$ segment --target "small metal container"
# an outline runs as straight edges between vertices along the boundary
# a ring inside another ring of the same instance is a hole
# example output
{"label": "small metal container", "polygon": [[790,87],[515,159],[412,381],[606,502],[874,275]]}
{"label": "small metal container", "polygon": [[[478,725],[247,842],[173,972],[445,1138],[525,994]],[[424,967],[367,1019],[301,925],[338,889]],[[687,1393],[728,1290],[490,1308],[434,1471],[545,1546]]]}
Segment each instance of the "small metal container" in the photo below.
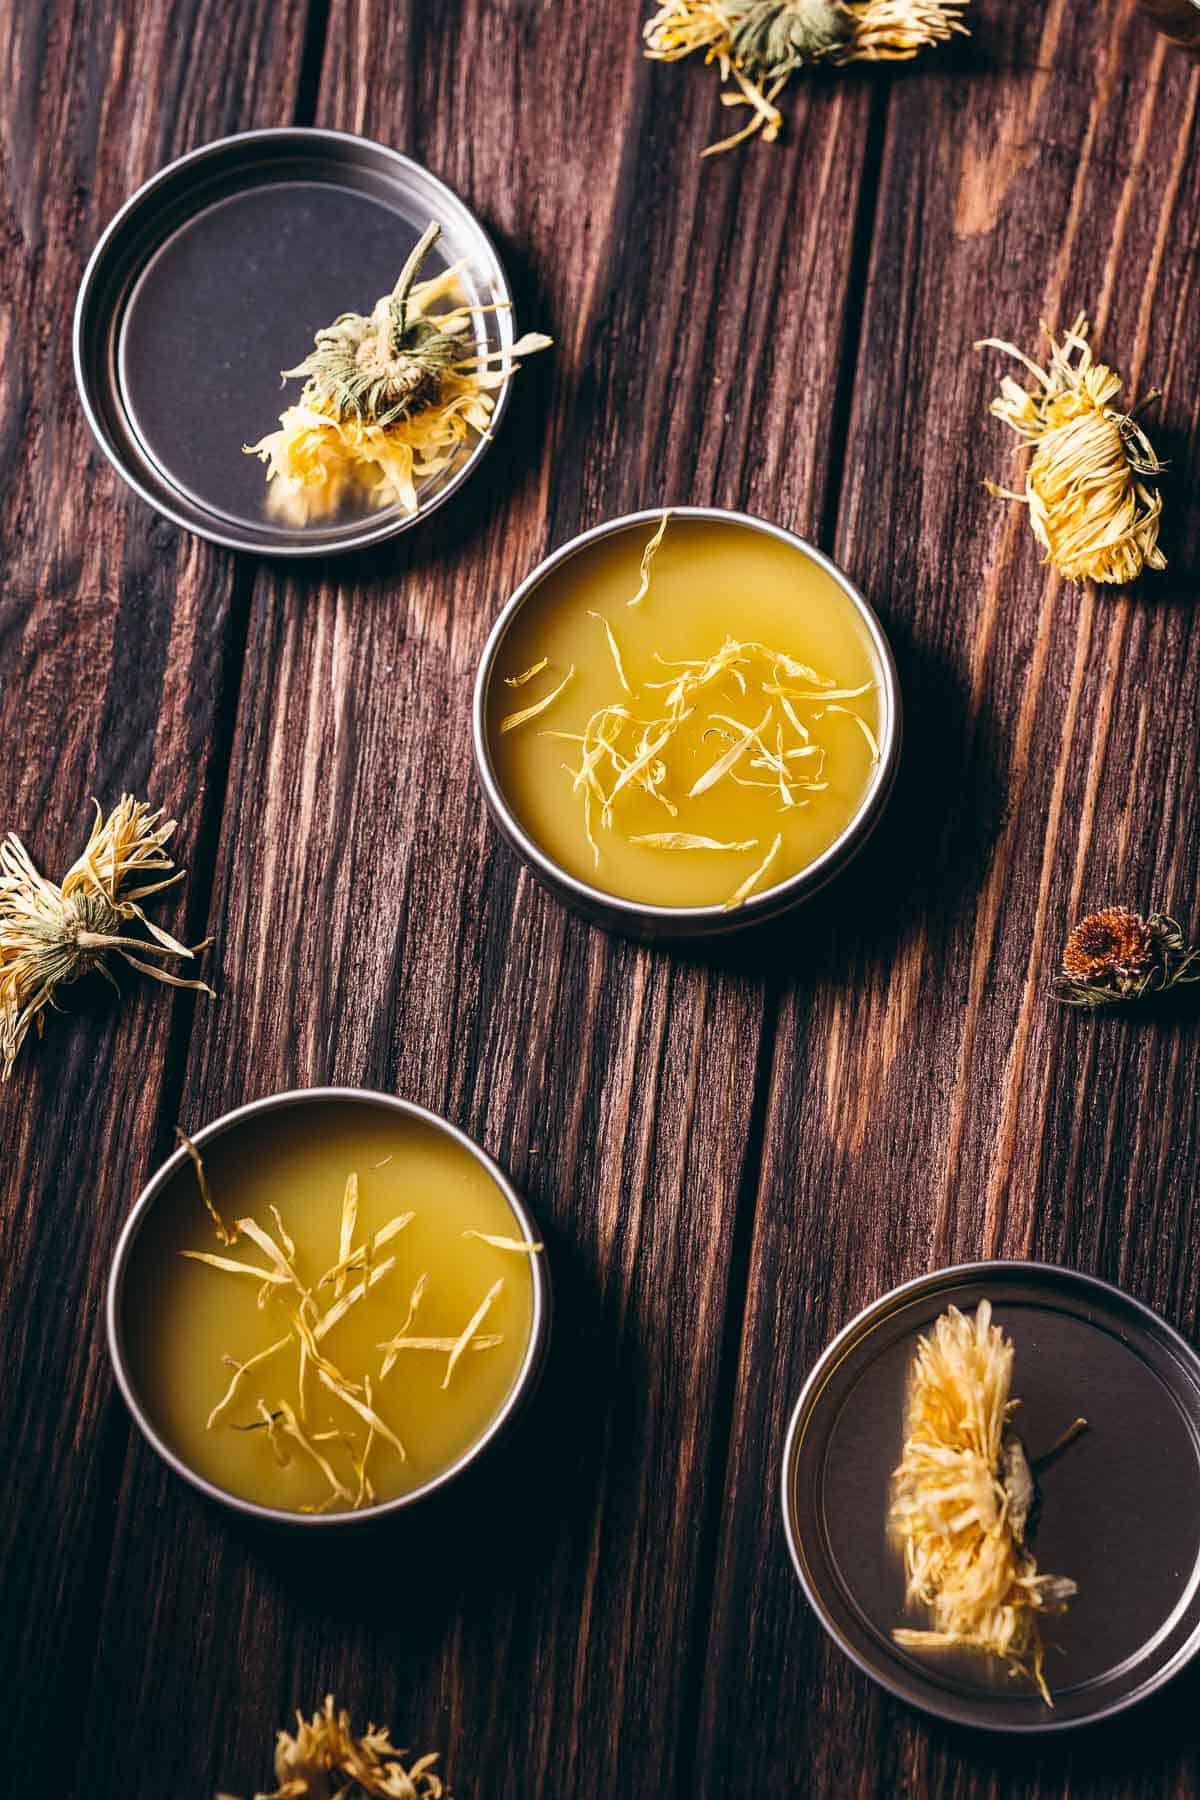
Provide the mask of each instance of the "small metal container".
{"label": "small metal container", "polygon": [[893,655],[878,618],[862,594],[837,565],[803,538],[765,520],[730,510],[708,507],[670,507],[671,519],[712,521],[745,527],[776,539],[812,562],[837,583],[859,613],[874,649],[882,698],[881,758],[857,813],[833,844],[799,873],[728,910],[720,906],[671,907],[626,900],[577,879],[549,857],[522,827],[501,789],[492,758],[487,727],[490,684],[507,636],[522,608],[550,574],[600,540],[622,532],[652,530],[662,520],[663,508],[629,514],[583,532],[546,558],[520,585],[498,616],[484,649],[477,673],[473,706],[473,746],[476,769],[489,811],[501,835],[541,883],[561,901],[606,929],[646,941],[673,941],[725,937],[775,919],[816,894],[845,867],[865,844],[883,811],[894,784],[902,737],[900,689]]}
{"label": "small metal container", "polygon": [[[296,127],[250,131],[203,146],[163,168],[132,196],[107,227],[85,269],[74,314],[74,364],[83,408],[100,448],[144,501],[183,528],[226,546],[283,557],[305,557],[358,549],[403,532],[449,498],[467,479],[492,440],[479,437],[455,465],[419,489],[420,511],[409,516],[398,505],[304,525],[284,524],[268,515],[266,469],[243,449],[276,428],[281,409],[299,399],[300,380],[281,385],[280,369],[297,365],[311,349],[314,333],[345,311],[369,312],[380,295],[390,291],[418,237],[432,219],[443,228],[423,273],[463,261],[460,287],[475,312],[473,344],[482,352],[509,348],[515,340],[509,289],[495,246],[461,199],[423,167],[387,147],[342,132]],[[509,390],[496,390],[491,434],[501,425]]]}
{"label": "small metal container", "polygon": [[[781,1498],[787,1546],[805,1594],[826,1631],[859,1668],[888,1691],[927,1713],[963,1725],[1029,1736],[1059,1732],[1119,1713],[1157,1690],[1200,1650],[1200,1357],[1160,1316],[1109,1283],[1062,1268],[1030,1262],[994,1261],[950,1267],[908,1282],[875,1300],[837,1335],[809,1375],[792,1416],[784,1447]],[[907,1376],[918,1340],[951,1304],[970,1314],[984,1297],[1015,1346],[1012,1397],[1021,1401],[1014,1420],[1042,1488],[1031,1546],[1042,1572],[1072,1578],[1079,1590],[1064,1614],[1047,1616],[1042,1625],[1052,1709],[1031,1684],[970,1649],[913,1649],[894,1642],[896,1627],[926,1625],[922,1609],[907,1608],[902,1554],[886,1530],[891,1474],[901,1456]],[[1045,1455],[1079,1415],[1088,1428],[1060,1453]]]}
{"label": "small metal container", "polygon": [[[176,1473],[211,1500],[263,1522],[307,1529],[349,1527],[405,1510],[446,1487],[475,1462],[515,1418],[535,1388],[545,1360],[551,1319],[551,1291],[544,1253],[528,1258],[533,1282],[533,1310],[529,1342],[519,1372],[502,1407],[485,1431],[454,1464],[417,1489],[357,1511],[310,1514],[264,1506],[226,1491],[195,1471],[161,1435],[140,1398],[126,1345],[124,1314],[127,1276],[133,1247],[145,1222],[189,1157],[182,1146],[161,1166],[139,1196],[122,1231],[114,1253],[107,1294],[106,1319],[109,1349],[117,1381],[136,1423],[149,1444]],[[468,1136],[445,1119],[413,1103],[380,1092],[340,1088],[313,1088],[284,1092],[243,1105],[196,1132],[192,1141],[200,1151],[215,1139],[280,1110],[349,1101],[429,1125],[468,1152],[492,1179],[512,1209],[516,1235],[532,1243],[538,1241],[537,1227],[519,1195],[497,1164]]]}

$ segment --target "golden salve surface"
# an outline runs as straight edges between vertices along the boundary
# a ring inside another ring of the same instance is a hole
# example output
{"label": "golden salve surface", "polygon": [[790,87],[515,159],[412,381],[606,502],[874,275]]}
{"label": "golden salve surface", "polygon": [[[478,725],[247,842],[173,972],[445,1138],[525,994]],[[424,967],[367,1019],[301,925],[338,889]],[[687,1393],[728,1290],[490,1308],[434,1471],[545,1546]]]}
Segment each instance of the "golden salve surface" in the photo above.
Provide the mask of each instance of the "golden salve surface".
{"label": "golden salve surface", "polygon": [[[862,617],[840,586],[821,566],[774,536],[747,526],[671,517],[649,569],[649,590],[636,606],[643,554],[656,529],[653,522],[629,528],[586,548],[550,574],[523,608],[501,646],[489,693],[489,740],[499,786],[526,832],[553,861],[583,882],[624,899],[667,906],[726,905],[781,840],[753,893],[764,892],[807,867],[836,841],[860,809],[870,784],[883,724],[878,662]],[[588,723],[605,707],[623,707],[630,718],[610,717],[617,757],[601,752],[594,765],[607,793],[643,742],[653,747],[683,664],[704,664],[731,641],[754,648],[676,706],[689,716],[674,725],[660,755],[647,766],[656,791],[631,778],[620,788],[607,821],[598,790],[587,818],[579,770]],[[749,726],[761,734],[713,785],[691,792]],[[566,682],[552,704],[519,724],[506,723]],[[773,662],[775,652],[821,677],[819,685]]]}
{"label": "golden salve surface", "polygon": [[[520,1372],[530,1340],[534,1297],[529,1257],[462,1236],[468,1230],[513,1240],[521,1230],[501,1190],[470,1154],[431,1125],[350,1100],[322,1102],[254,1116],[204,1147],[203,1160],[212,1196],[227,1225],[247,1215],[278,1240],[272,1204],[295,1245],[294,1267],[306,1286],[339,1261],[342,1205],[348,1173],[358,1174],[357,1245],[403,1212],[415,1217],[370,1256],[374,1268],[393,1255],[396,1263],[320,1340],[319,1351],[344,1377],[361,1385],[367,1376],[374,1410],[403,1444],[406,1456],[376,1433],[366,1468],[378,1503],[410,1491],[445,1470],[475,1444],[504,1405]],[[229,1386],[233,1368],[287,1335],[296,1291],[274,1287],[259,1308],[260,1283],[183,1256],[183,1250],[217,1254],[263,1267],[267,1259],[245,1236],[230,1248],[219,1241],[188,1165],[155,1204],[131,1254],[125,1311],[133,1382],[158,1432],[193,1470],[233,1495],[284,1510],[348,1507],[312,1458],[285,1436],[271,1441],[256,1402],[277,1415],[285,1402],[351,1496],[359,1491],[354,1458],[364,1449],[367,1427],[358,1413],[323,1386],[311,1365],[305,1378],[306,1413],[298,1408],[298,1346],[294,1341],[244,1376],[233,1404],[209,1430],[205,1422]],[[504,1282],[478,1329],[489,1347],[466,1349],[443,1388],[449,1357],[444,1350],[408,1349],[382,1377],[383,1345],[404,1328],[414,1289],[426,1277],[407,1335],[457,1340],[496,1281]],[[335,1304],[332,1282],[316,1293],[312,1317]],[[364,1275],[351,1269],[341,1290],[348,1293]]]}

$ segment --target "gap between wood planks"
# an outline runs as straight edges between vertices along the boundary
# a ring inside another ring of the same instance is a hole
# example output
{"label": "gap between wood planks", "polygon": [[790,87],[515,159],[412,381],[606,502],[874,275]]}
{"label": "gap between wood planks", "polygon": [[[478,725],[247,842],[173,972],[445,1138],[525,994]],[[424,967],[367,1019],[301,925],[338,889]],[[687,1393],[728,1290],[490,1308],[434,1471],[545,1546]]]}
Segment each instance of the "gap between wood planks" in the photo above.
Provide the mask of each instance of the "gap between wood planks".
{"label": "gap between wood planks", "polygon": [[[714,1621],[715,1583],[733,1435],[735,1406],[749,1293],[753,1240],[759,1200],[767,1118],[777,1051],[782,992],[779,976],[766,977],[746,1146],[734,1217],[725,1318],[716,1376],[711,1432],[713,1465],[699,1527],[696,1571],[707,1605],[697,1609],[693,1640],[686,1648],[680,1710],[680,1737],[675,1788],[676,1800],[694,1800],[699,1791],[697,1763],[702,1741],[702,1699]],[[817,545],[832,554],[845,488],[845,446],[864,328],[864,311],[848,304],[838,354],[838,371],[830,427],[830,454],[824,493],[817,513]],[[864,292],[877,215],[892,82],[880,78],[870,98],[846,283],[847,301]]]}

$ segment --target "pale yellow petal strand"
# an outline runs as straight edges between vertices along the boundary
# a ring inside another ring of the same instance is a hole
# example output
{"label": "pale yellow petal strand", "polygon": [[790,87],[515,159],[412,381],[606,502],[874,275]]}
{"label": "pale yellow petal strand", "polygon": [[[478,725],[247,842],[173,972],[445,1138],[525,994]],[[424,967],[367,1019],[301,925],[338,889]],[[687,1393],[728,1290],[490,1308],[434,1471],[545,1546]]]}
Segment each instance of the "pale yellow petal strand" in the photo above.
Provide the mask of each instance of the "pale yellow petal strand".
{"label": "pale yellow petal strand", "polygon": [[483,1242],[496,1249],[528,1254],[541,1252],[544,1247],[542,1243],[530,1240],[514,1238],[491,1234],[468,1228],[461,1233],[462,1237]]}
{"label": "pale yellow petal strand", "polygon": [[316,1447],[301,1427],[293,1410],[286,1400],[280,1399],[278,1407],[281,1418],[281,1429],[298,1444],[317,1465],[330,1485],[333,1497],[353,1504],[353,1493],[342,1484],[328,1460]]}
{"label": "pale yellow petal strand", "polygon": [[651,576],[651,566],[663,541],[671,511],[667,509],[663,513],[658,530],[646,545],[641,559],[639,588],[633,598],[627,602],[628,606],[635,607],[643,601],[649,592]]}
{"label": "pale yellow petal strand", "polygon": [[631,844],[655,849],[739,852],[757,848],[759,840],[755,839],[732,842],[722,841],[707,837],[683,832],[667,832],[631,836],[629,840]]}
{"label": "pale yellow petal strand", "polygon": [[758,885],[778,856],[782,843],[782,836],[777,834],[770,849],[760,865],[754,870],[724,904],[725,910],[730,910],[743,902]]}
{"label": "pale yellow petal strand", "polygon": [[571,665],[563,679],[553,691],[537,702],[528,707],[506,716],[501,720],[499,728],[502,734],[514,729],[545,712],[562,693],[575,675],[575,666]]}
{"label": "pale yellow petal strand", "polygon": [[441,1385],[444,1390],[448,1387],[456,1365],[477,1331],[479,1326],[505,1286],[503,1277],[495,1282],[482,1301],[450,1353],[447,1368]]}
{"label": "pale yellow petal strand", "polygon": [[202,1158],[195,1144],[180,1128],[176,1126],[176,1138],[185,1149],[192,1163],[203,1202],[212,1220],[219,1240],[224,1244],[231,1247],[236,1243],[236,1230],[231,1234],[213,1200]]}
{"label": "pale yellow petal strand", "polygon": [[344,1191],[340,1218],[338,1263],[343,1272],[335,1278],[335,1297],[340,1298],[345,1288],[345,1265],[351,1251],[358,1212],[358,1179],[356,1171],[348,1175]]}
{"label": "pale yellow petal strand", "polygon": [[206,1421],[206,1430],[212,1430],[218,1420],[234,1401],[244,1377],[252,1369],[287,1347],[293,1340],[288,1334],[243,1363],[238,1362],[232,1358],[225,1359],[234,1369],[234,1374],[224,1394],[211,1411]]}
{"label": "pale yellow petal strand", "polygon": [[291,1285],[290,1277],[273,1269],[264,1269],[214,1253],[186,1250],[179,1253],[188,1260],[195,1260],[229,1273],[252,1276],[261,1283],[270,1286]]}
{"label": "pale yellow petal strand", "polygon": [[839,705],[829,705],[824,708],[822,712],[843,715],[852,718],[866,740],[873,762],[878,763],[881,757],[879,746],[874,733],[864,719],[850,709]]}
{"label": "pale yellow petal strand", "polygon": [[745,726],[742,734],[716,762],[698,778],[689,791],[689,798],[695,798],[704,793],[734,767],[748,748],[770,721],[772,708],[769,708],[757,727]]}
{"label": "pale yellow petal strand", "polygon": [[395,1448],[401,1458],[406,1460],[407,1453],[400,1439],[365,1400],[358,1399],[350,1389],[333,1378],[323,1367],[317,1370],[318,1378],[327,1390],[358,1415],[377,1433]]}
{"label": "pale yellow petal strand", "polygon": [[525,685],[529,681],[548,667],[549,663],[548,657],[544,657],[516,675],[504,677],[505,685],[515,688]]}
{"label": "pale yellow petal strand", "polygon": [[319,1318],[313,1328],[313,1336],[318,1343],[344,1318],[352,1306],[363,1298],[364,1294],[386,1276],[395,1265],[395,1257],[389,1257],[375,1267],[352,1287]]}
{"label": "pale yellow petal strand", "polygon": [[633,691],[626,674],[618,643],[610,623],[602,614],[589,610],[588,616],[596,620],[602,625],[620,684],[626,693],[632,696]]}

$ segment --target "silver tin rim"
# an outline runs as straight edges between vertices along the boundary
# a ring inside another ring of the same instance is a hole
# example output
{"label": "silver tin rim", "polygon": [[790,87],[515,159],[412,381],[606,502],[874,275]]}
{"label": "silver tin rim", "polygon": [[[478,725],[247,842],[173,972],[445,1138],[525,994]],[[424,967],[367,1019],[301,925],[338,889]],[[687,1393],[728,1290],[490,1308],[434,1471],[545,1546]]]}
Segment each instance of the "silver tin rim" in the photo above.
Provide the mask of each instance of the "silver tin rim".
{"label": "silver tin rim", "polygon": [[[891,647],[871,604],[840,567],[800,535],[754,515],[716,507],[685,505],[645,509],[605,522],[575,536],[540,562],[516,589],[496,619],[480,658],[473,696],[472,736],[475,767],[490,814],[500,833],[539,880],[567,904],[599,923],[632,936],[654,938],[699,938],[730,934],[774,919],[817,893],[861,851],[881,816],[894,785],[902,738],[902,711],[898,676]],[[495,663],[509,630],[524,604],[552,572],[597,541],[634,527],[659,523],[665,510],[674,518],[713,521],[747,527],[777,539],[818,565],[850,599],[866,627],[878,664],[885,703],[880,762],[858,810],[834,843],[800,872],[729,911],[719,905],[674,907],[627,900],[578,879],[547,855],[526,831],[510,807],[496,775],[487,734],[487,704]]]}
{"label": "silver tin rim", "polygon": [[792,1502],[796,1463],[808,1414],[833,1369],[878,1320],[886,1318],[897,1304],[963,1282],[983,1282],[1019,1271],[1031,1277],[1060,1282],[1064,1279],[1138,1314],[1188,1368],[1197,1369],[1197,1352],[1160,1314],[1114,1284],[1083,1272],[1035,1260],[994,1259],[954,1264],[898,1284],[857,1313],[830,1342],[806,1378],[788,1423],[783,1449],[780,1488],[784,1533],[792,1565],[808,1602],[827,1634],[869,1680],[919,1712],[964,1727],[1012,1737],[1054,1735],[1089,1727],[1139,1705],[1178,1674],[1200,1647],[1196,1641],[1155,1672],[1145,1685],[1108,1703],[1098,1714],[1020,1722],[989,1719],[985,1726],[891,1678],[862,1656],[840,1628],[808,1574],[796,1528]]}
{"label": "silver tin rim", "polygon": [[496,391],[489,435],[479,437],[459,466],[412,516],[394,508],[376,523],[338,528],[329,534],[313,533],[311,542],[302,538],[256,543],[249,528],[241,534],[199,522],[149,488],[111,440],[93,400],[84,343],[95,288],[111,248],[143,206],[183,171],[194,169],[241,146],[260,143],[359,146],[400,169],[416,173],[467,224],[491,260],[497,304],[507,308],[496,314],[507,349],[515,342],[511,291],[504,266],[492,237],[465,202],[441,179],[411,158],[385,144],[353,133],[318,127],[262,127],[213,140],[171,161],[146,180],[123,204],[104,229],[85,266],[74,309],[72,341],[75,380],[82,408],[96,443],[121,479],[152,509],[184,531],[232,550],[248,551],[291,560],[347,553],[386,541],[418,525],[448,500],[474,471],[498,430],[509,405],[511,377]]}
{"label": "silver tin rim", "polygon": [[[198,1473],[160,1435],[138,1396],[126,1359],[121,1314],[125,1280],[131,1250],[148,1213],[188,1157],[182,1145],[157,1170],[141,1192],[121,1232],[112,1259],[106,1299],[106,1333],[114,1374],[132,1417],[150,1446],[175,1473],[215,1503],[263,1522],[305,1528],[359,1526],[408,1509],[448,1485],[479,1458],[511,1421],[532,1393],[543,1366],[550,1328],[551,1294],[544,1253],[529,1259],[534,1291],[533,1314],[527,1351],[503,1406],[481,1436],[452,1464],[420,1487],[392,1499],[355,1511],[309,1514],[261,1505],[225,1490]],[[373,1090],[332,1087],[286,1090],[239,1106],[197,1131],[191,1140],[198,1148],[257,1115],[312,1103],[347,1101],[370,1104],[433,1127],[467,1150],[494,1180],[510,1206],[523,1236],[530,1242],[539,1241],[535,1224],[523,1200],[501,1168],[473,1139],[447,1119],[415,1103]]]}

